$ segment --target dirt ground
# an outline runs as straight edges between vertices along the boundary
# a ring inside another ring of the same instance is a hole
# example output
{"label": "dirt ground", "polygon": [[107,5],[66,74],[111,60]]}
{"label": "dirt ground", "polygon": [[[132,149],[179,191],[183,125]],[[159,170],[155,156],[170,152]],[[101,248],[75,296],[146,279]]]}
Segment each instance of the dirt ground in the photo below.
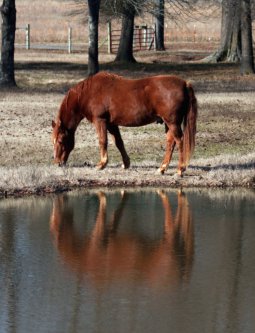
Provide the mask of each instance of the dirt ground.
{"label": "dirt ground", "polygon": [[[253,187],[255,183],[255,94],[255,76],[241,77],[238,66],[233,64],[206,64],[197,60],[195,53],[186,60],[187,52],[185,48],[178,54],[158,52],[150,55],[144,54],[137,56],[138,63],[128,67],[112,63],[108,55],[100,57],[101,69],[113,72],[131,78],[160,74],[176,74],[192,82],[197,96],[199,107],[195,153],[191,161],[191,166],[182,180],[174,176],[176,165],[176,152],[170,168],[165,176],[155,173],[164,155],[165,138],[163,125],[155,124],[139,128],[122,128],[121,133],[131,160],[131,170],[120,171],[120,155],[110,141],[109,150],[109,167],[101,172],[95,171],[94,166],[98,161],[99,156],[97,138],[93,127],[87,121],[83,121],[77,131],[75,149],[69,159],[69,167],[59,176],[58,168],[52,165],[51,120],[55,118],[59,106],[67,90],[73,85],[86,76],[86,60],[83,54],[68,55],[57,53],[44,53],[19,51],[16,55],[16,78],[19,88],[11,91],[0,91],[0,143],[1,147],[0,154],[0,193],[10,193],[26,191],[38,191],[38,188],[45,188],[49,191],[59,189],[65,183],[65,187],[98,185],[103,186],[120,185],[139,186],[240,186]],[[34,178],[43,178],[39,181],[31,180],[31,167],[34,171]],[[235,177],[228,172],[237,171]],[[40,171],[40,177],[35,173]],[[81,175],[81,169],[86,173]]]}

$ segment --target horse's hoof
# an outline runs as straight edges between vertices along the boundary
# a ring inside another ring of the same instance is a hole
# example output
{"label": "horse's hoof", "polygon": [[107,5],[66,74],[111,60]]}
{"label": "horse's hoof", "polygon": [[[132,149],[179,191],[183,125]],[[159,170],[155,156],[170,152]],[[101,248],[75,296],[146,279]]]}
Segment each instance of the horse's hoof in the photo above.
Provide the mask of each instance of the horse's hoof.
{"label": "horse's hoof", "polygon": [[162,175],[163,175],[167,169],[168,168],[168,164],[166,163],[164,163],[160,166],[159,171]]}
{"label": "horse's hoof", "polygon": [[128,161],[123,162],[122,167],[124,169],[128,169],[130,166],[130,160],[126,160]]}
{"label": "horse's hoof", "polygon": [[105,165],[100,163],[99,164],[98,163],[96,167],[97,169],[98,170],[102,170],[107,166]]}
{"label": "horse's hoof", "polygon": [[130,165],[128,165],[122,164],[122,169],[126,170],[127,169],[128,169]]}
{"label": "horse's hoof", "polygon": [[177,176],[181,178],[183,177],[183,171],[182,170],[178,170],[177,172]]}
{"label": "horse's hoof", "polygon": [[159,168],[158,171],[161,175],[164,175],[165,169],[161,168]]}

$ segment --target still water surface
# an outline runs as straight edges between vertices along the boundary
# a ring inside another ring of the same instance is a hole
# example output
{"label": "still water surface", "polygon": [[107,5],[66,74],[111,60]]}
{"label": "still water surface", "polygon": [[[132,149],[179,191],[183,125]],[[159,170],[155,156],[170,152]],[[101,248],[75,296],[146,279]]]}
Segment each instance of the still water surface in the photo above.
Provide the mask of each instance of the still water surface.
{"label": "still water surface", "polygon": [[255,332],[255,191],[187,191],[183,193],[176,191],[156,191],[150,190],[128,191],[81,192],[38,198],[8,199],[0,201],[0,333],[21,333],[34,332],[38,333],[123,332],[163,332],[191,333],[218,332],[244,333]]}

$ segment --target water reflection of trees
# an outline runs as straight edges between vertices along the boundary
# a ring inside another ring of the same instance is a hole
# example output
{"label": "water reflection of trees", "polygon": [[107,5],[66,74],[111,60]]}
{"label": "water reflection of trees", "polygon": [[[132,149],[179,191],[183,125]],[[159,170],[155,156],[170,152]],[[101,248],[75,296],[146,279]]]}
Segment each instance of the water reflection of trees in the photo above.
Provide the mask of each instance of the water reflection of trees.
{"label": "water reflection of trees", "polygon": [[[1,265],[0,265],[2,277],[0,280],[0,287],[4,292],[2,296],[6,301],[7,306],[6,309],[6,316],[8,317],[11,324],[8,328],[8,332],[12,333],[16,333],[16,324],[17,318],[16,311],[18,300],[18,291],[19,275],[15,260],[16,252],[15,224],[15,220],[11,211],[6,214],[6,220],[5,227],[0,229],[1,230],[0,245],[0,259]],[[3,287],[2,282],[5,282]]]}
{"label": "water reflection of trees", "polygon": [[[163,209],[162,220],[152,218],[147,223],[154,223],[157,228],[160,223],[162,230],[160,237],[155,239],[150,237],[145,233],[137,232],[135,228],[123,231],[122,225],[130,223],[133,218],[129,213],[128,209],[135,193],[123,191],[119,193],[119,198],[109,218],[107,212],[110,199],[109,195],[102,192],[97,192],[98,206],[97,214],[91,233],[82,233],[77,230],[74,221],[75,208],[71,204],[67,195],[63,194],[54,199],[53,208],[50,221],[50,227],[57,250],[68,267],[80,275],[90,278],[93,284],[102,286],[116,280],[134,280],[145,282],[154,287],[172,284],[174,286],[189,278],[192,266],[194,247],[194,238],[191,214],[185,194],[179,192],[177,196],[177,208],[174,215],[168,194],[162,191],[157,191],[158,209]],[[139,225],[141,221],[135,219],[135,225]],[[84,224],[88,222],[84,215]],[[145,204],[150,205],[150,200]]]}

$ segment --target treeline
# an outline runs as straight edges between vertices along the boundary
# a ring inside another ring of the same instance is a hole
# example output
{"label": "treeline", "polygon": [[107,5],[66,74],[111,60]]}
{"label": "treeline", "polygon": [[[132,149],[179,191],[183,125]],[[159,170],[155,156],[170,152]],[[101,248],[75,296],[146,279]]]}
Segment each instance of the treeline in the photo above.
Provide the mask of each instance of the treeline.
{"label": "treeline", "polygon": [[[133,46],[134,24],[135,17],[149,13],[154,16],[156,29],[155,38],[156,50],[165,50],[164,39],[164,20],[167,15],[172,19],[178,20],[181,16],[184,20],[192,17],[198,4],[206,9],[211,5],[216,3],[222,7],[221,38],[220,48],[205,60],[211,62],[228,61],[240,63],[241,73],[246,74],[254,73],[254,62],[252,32],[252,6],[254,6],[255,0],[173,0],[72,0],[84,13],[88,18],[88,34],[89,38],[88,57],[88,75],[92,75],[99,71],[98,52],[98,35],[99,17],[104,17],[108,20],[115,18],[120,18],[122,23],[121,35],[115,62],[136,62],[133,53]],[[3,22],[2,29],[1,63],[0,74],[0,86],[15,86],[14,59],[14,48],[16,25],[16,11],[15,0],[2,0],[2,5],[0,8]],[[65,4],[65,0],[59,0],[60,6]],[[181,19],[179,24],[183,24]]]}

